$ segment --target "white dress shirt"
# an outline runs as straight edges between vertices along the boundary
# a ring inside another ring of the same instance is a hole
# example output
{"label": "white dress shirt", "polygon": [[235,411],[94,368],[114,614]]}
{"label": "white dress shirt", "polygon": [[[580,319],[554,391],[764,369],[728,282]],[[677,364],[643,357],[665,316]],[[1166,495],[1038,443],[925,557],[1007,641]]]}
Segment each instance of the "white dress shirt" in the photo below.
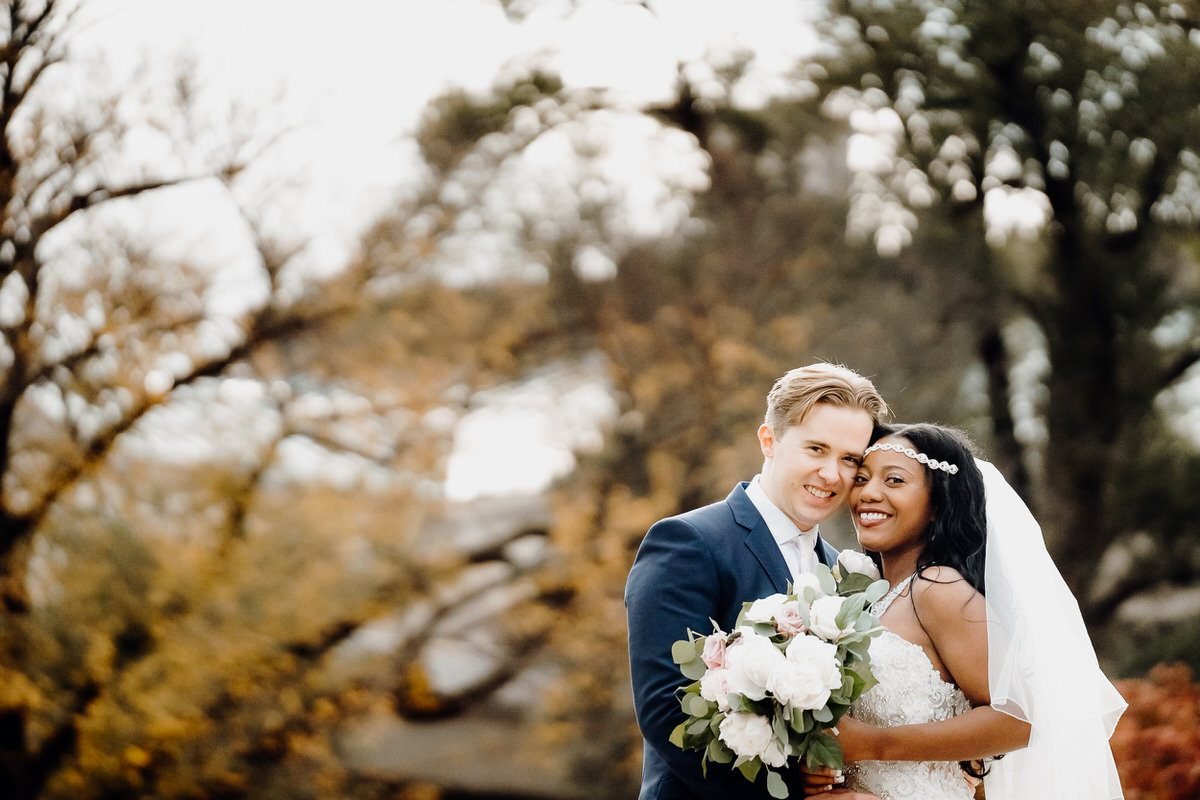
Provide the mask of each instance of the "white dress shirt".
{"label": "white dress shirt", "polygon": [[819,561],[815,549],[819,526],[815,526],[808,531],[801,531],[767,496],[760,484],[760,476],[756,475],[746,489],[747,495],[765,521],[783,556],[794,581],[798,579],[801,574],[814,572]]}

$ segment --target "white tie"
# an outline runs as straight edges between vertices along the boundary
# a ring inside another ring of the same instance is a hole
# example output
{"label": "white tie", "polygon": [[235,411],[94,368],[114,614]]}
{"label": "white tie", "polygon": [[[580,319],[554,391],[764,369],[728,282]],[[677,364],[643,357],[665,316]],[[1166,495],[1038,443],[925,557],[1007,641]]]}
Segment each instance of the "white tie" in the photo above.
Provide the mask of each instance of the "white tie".
{"label": "white tie", "polygon": [[792,540],[793,544],[797,551],[798,559],[799,574],[808,574],[815,573],[818,560],[815,552],[816,532],[812,531],[806,533],[802,533]]}

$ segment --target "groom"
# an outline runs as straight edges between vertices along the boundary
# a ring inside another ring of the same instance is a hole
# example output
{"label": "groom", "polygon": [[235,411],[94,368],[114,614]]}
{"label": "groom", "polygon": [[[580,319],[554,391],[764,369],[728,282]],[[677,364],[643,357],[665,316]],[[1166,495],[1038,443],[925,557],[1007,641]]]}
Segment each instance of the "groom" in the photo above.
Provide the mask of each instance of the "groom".
{"label": "groom", "polygon": [[[630,659],[636,716],[644,737],[643,776],[639,800],[760,800],[768,797],[763,773],[754,785],[720,765],[709,765],[707,780],[701,774],[701,753],[681,750],[667,740],[671,732],[684,718],[675,690],[686,682],[671,657],[671,645],[691,631],[711,633],[713,619],[725,631],[731,630],[744,602],[786,590],[799,574],[814,570],[818,561],[832,567],[838,552],[819,538],[818,525],[843,504],[875,424],[889,412],[871,381],[844,367],[822,362],[789,371],[772,386],[758,438],[764,461],[760,475],[737,485],[724,501],[656,522],[643,539],[626,585]],[[792,798],[805,796],[798,780],[788,775]]]}

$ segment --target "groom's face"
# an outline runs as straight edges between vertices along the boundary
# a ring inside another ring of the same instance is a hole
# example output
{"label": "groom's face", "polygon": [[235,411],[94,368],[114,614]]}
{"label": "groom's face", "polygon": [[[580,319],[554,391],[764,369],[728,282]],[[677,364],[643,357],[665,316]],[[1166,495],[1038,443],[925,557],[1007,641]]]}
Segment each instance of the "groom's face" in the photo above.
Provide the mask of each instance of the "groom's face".
{"label": "groom's face", "polygon": [[769,499],[795,523],[800,530],[808,530],[831,515],[845,501],[873,428],[873,421],[867,412],[859,408],[817,403],[799,423],[789,425],[780,436],[767,424],[760,426],[758,434],[764,460],[760,483]]}

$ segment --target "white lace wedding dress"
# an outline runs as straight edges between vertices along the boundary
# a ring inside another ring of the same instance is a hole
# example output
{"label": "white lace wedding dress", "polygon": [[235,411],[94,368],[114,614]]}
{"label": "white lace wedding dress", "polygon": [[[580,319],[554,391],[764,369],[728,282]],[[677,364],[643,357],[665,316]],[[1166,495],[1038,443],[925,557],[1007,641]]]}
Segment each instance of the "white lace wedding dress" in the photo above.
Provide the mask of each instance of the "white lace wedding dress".
{"label": "white lace wedding dress", "polygon": [[[874,725],[884,727],[943,720],[965,712],[972,706],[958,687],[943,680],[921,647],[886,630],[872,641],[870,648],[872,668],[879,683],[859,698],[850,711],[852,717]],[[973,800],[974,791],[957,762],[907,762],[863,761],[849,765],[846,771],[849,787],[872,793],[885,800]],[[898,585],[871,610],[880,617],[912,577]]]}

